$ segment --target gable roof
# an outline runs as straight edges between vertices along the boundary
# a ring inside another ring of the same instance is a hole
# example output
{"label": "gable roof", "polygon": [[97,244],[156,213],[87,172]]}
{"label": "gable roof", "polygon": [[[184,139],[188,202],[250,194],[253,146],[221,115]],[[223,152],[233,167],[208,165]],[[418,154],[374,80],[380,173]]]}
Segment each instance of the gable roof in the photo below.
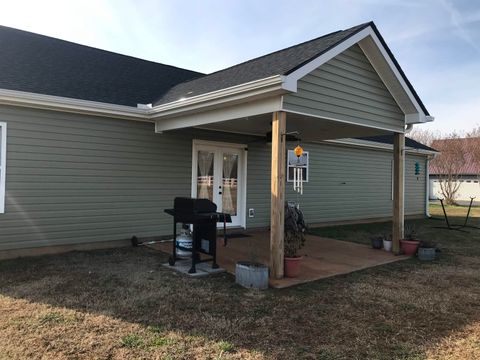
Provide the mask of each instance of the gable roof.
{"label": "gable roof", "polygon": [[21,91],[122,105],[135,106],[139,103],[150,103],[178,83],[203,75],[200,73],[127,56],[37,34],[6,27],[0,25],[0,88],[4,89]]}
{"label": "gable roof", "polygon": [[176,101],[182,98],[186,98],[211,92],[242,84],[276,75],[287,75],[311,60],[369,25],[371,23],[365,23],[346,30],[334,32],[309,41],[274,52],[192,80],[177,85],[157,100],[153,105],[158,105]]}
{"label": "gable roof", "polygon": [[256,58],[228,68],[177,85],[156,100],[153,105],[160,105],[219,90],[253,81],[267,78],[276,75],[288,75],[322,55],[366,28],[371,27],[401,76],[426,116],[430,115],[428,111],[405,74],[373,22],[369,22],[344,30],[338,31]]}

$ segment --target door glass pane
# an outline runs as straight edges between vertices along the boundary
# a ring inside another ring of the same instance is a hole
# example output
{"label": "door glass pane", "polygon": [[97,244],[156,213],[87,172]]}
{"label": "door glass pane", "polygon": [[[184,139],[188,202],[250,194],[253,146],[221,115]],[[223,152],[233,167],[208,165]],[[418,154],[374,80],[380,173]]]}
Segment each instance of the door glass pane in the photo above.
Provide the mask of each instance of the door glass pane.
{"label": "door glass pane", "polygon": [[222,211],[230,214],[234,216],[237,215],[238,176],[238,154],[232,154],[224,153],[223,158],[223,166],[222,185],[223,189],[222,194]]}
{"label": "door glass pane", "polygon": [[213,201],[214,170],[214,153],[206,151],[198,151],[198,158],[197,181],[197,198],[204,198]]}

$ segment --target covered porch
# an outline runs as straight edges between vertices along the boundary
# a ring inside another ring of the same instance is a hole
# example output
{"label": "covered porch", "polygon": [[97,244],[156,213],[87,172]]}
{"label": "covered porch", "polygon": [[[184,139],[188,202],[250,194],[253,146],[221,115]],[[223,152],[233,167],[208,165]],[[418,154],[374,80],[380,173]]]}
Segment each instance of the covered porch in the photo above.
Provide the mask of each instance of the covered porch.
{"label": "covered porch", "polygon": [[[398,260],[399,248],[399,240],[403,237],[404,211],[404,142],[405,137],[403,132],[393,132],[395,138],[393,156],[393,226],[392,231],[393,253],[375,251],[364,245],[351,243],[309,235],[305,246],[300,253],[304,258],[299,279],[284,278],[284,206],[286,199],[286,187],[291,185],[286,180],[286,153],[297,142],[289,142],[287,136],[294,132],[301,140],[304,147],[308,151],[308,144],[325,140],[391,134],[393,133],[382,129],[282,111],[276,112],[202,124],[197,128],[216,132],[240,134],[262,138],[270,149],[270,161],[265,164],[265,171],[270,172],[269,231],[258,232],[248,228],[249,236],[230,239],[227,248],[218,243],[218,264],[231,273],[235,273],[235,262],[252,259],[252,253],[258,254],[258,261],[269,264],[270,272],[270,284],[274,287],[283,287],[346,273]],[[193,163],[192,190],[197,186],[196,163]],[[256,156],[253,146],[251,151],[245,152],[249,162]],[[296,199],[301,207],[303,197],[312,196],[307,192]],[[247,195],[253,184],[244,184]],[[169,124],[168,120],[163,124],[157,124],[157,130]],[[163,250],[170,251],[170,245]],[[162,128],[168,131],[177,129]],[[244,218],[249,215],[244,211]]]}
{"label": "covered porch", "polygon": [[[317,53],[306,62],[298,63],[282,74],[255,80],[208,93],[182,92],[183,96],[173,103],[156,105],[152,111],[156,132],[163,133],[191,128],[224,134],[235,134],[263,139],[268,144],[270,156],[261,157],[252,145],[252,151],[245,145],[244,150],[247,161],[260,157],[263,164],[262,173],[270,175],[270,187],[261,188],[265,196],[262,207],[269,211],[264,225],[270,229],[260,237],[270,239],[252,246],[263,250],[263,260],[269,264],[271,283],[284,279],[284,231],[285,227],[284,210],[288,183],[286,178],[287,150],[293,150],[296,144],[288,143],[289,135],[296,134],[307,151],[310,144],[333,140],[384,135],[393,135],[391,182],[391,201],[381,216],[392,216],[392,227],[393,255],[382,254],[390,258],[400,254],[400,241],[404,234],[405,197],[405,134],[413,125],[433,120],[426,110],[393,57],[389,52],[375,28],[367,26],[362,30]],[[340,265],[347,273],[368,263],[369,249],[359,248],[355,245],[316,239],[306,244],[303,276],[318,276],[329,271],[343,273],[334,269]],[[211,81],[221,80],[224,76],[238,74],[238,68],[234,67],[213,75]],[[306,192],[296,200],[302,208],[302,201],[310,200],[310,207],[315,207],[315,194]],[[222,194],[221,180],[217,180],[213,188],[213,194]],[[360,257],[342,258],[342,250],[346,253],[359,251]],[[247,199],[253,183],[243,183]],[[331,258],[338,260],[331,264],[321,251],[332,253]],[[196,174],[192,178],[192,196],[197,196],[195,180]],[[218,154],[217,173],[221,171],[222,154]],[[208,79],[200,80],[202,86],[212,85]],[[364,189],[374,186],[366,182]],[[334,191],[342,192],[341,187],[337,186]],[[265,62],[265,58],[259,58],[256,62]],[[294,55],[283,60],[297,59]],[[194,162],[191,169],[196,173],[196,167]],[[321,222],[320,218],[306,221]],[[240,217],[248,217],[245,210]],[[193,145],[193,158],[196,151]],[[358,263],[359,258],[366,258]]]}

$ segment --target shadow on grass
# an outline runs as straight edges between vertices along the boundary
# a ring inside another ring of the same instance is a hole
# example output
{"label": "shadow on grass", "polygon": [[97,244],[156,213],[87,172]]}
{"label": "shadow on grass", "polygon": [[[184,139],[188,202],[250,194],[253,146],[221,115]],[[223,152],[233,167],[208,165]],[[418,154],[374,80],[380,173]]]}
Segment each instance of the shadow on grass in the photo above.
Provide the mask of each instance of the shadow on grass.
{"label": "shadow on grass", "polygon": [[[248,357],[335,359],[365,358],[374,359],[419,359],[447,336],[461,331],[466,325],[479,320],[480,289],[477,285],[480,280],[480,231],[474,230],[467,234],[435,229],[438,220],[416,220],[415,224],[421,237],[434,237],[442,252],[440,260],[430,263],[421,263],[415,259],[386,265],[283,290],[249,291],[237,286],[230,275],[222,274],[200,279],[186,278],[159,265],[167,259],[166,255],[144,248],[128,248],[104,251],[80,252],[0,262],[0,294],[8,298],[29,300],[23,315],[31,313],[27,306],[37,303],[52,305],[59,312],[66,308],[91,316],[106,316],[163,333],[174,332],[178,338],[162,338],[148,341],[168,348],[172,358],[207,357],[235,358]],[[349,241],[368,242],[370,236],[389,228],[387,223],[313,229],[320,235]],[[110,356],[123,347],[132,356],[153,356],[158,347],[146,347],[146,335],[129,334],[122,336],[111,329],[111,339],[117,339],[101,354]],[[40,319],[46,331],[62,322],[58,314],[46,315]],[[81,318],[77,322],[74,317],[70,326],[85,336],[92,331]],[[2,330],[9,336],[21,336],[22,332],[13,327]],[[86,358],[99,356],[94,347],[86,351]],[[14,321],[4,313],[2,320]],[[212,341],[216,348],[212,354]]]}

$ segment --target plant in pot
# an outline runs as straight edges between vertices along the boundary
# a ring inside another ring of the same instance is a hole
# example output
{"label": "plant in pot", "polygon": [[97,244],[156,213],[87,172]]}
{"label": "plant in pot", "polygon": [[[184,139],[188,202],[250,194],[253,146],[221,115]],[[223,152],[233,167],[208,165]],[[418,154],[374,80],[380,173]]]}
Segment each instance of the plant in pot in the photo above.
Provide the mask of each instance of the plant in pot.
{"label": "plant in pot", "polygon": [[300,262],[302,257],[298,255],[298,250],[304,246],[305,242],[306,225],[304,219],[303,214],[297,205],[292,203],[285,203],[285,219],[284,242],[284,272],[286,277],[296,277],[299,275],[300,267]]}
{"label": "plant in pot", "polygon": [[392,251],[392,237],[390,233],[390,235],[384,234],[382,234],[381,238],[383,243],[383,247],[385,251],[390,252]]}
{"label": "plant in pot", "polygon": [[413,225],[407,226],[409,225],[405,226],[405,230],[404,239],[400,239],[401,247],[401,248],[404,254],[410,256],[415,255],[417,251],[420,244],[420,242],[417,238],[417,234],[414,226]]}
{"label": "plant in pot", "polygon": [[431,242],[425,241],[421,241],[418,250],[418,256],[419,260],[424,261],[431,261],[435,260],[436,255],[436,251],[437,249],[435,244]]}
{"label": "plant in pot", "polygon": [[373,249],[381,249],[383,246],[383,236],[376,236],[371,238],[371,245]]}

